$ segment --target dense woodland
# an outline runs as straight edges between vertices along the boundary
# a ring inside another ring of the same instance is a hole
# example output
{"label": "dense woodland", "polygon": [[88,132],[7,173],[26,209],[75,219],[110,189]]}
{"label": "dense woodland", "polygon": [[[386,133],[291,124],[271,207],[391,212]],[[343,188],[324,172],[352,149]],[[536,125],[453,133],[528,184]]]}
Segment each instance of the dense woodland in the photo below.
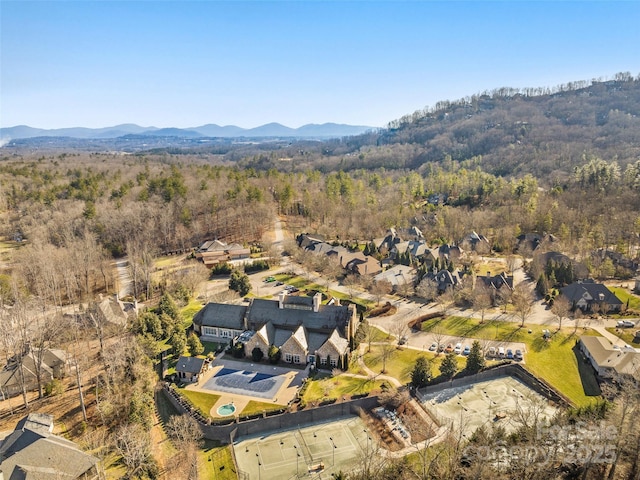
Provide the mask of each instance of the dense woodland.
{"label": "dense woodland", "polygon": [[[390,123],[389,128],[361,136],[323,143],[297,142],[231,147],[224,151],[158,150],[133,154],[91,152],[84,150],[5,148],[0,151],[0,237],[21,240],[21,247],[4,256],[0,265],[0,299],[3,304],[3,349],[6,357],[21,351],[30,318],[43,323],[41,346],[64,341],[82,351],[78,331],[49,320],[48,311],[61,313],[76,305],[94,303],[99,293],[114,293],[113,259],[127,255],[131,264],[136,298],[157,301],[168,287],[153,280],[154,260],[163,253],[188,251],[210,238],[258,246],[277,215],[284,219],[291,233],[314,232],[339,241],[364,242],[383,236],[389,227],[419,226],[429,244],[456,243],[473,230],[487,237],[495,253],[516,254],[516,236],[528,232],[551,233],[559,239],[554,248],[585,264],[593,276],[622,278],[633,274],[627,269],[611,269],[594,251],[611,250],[633,259],[638,256],[640,236],[640,81],[622,73],[613,80],[564,86],[552,91],[500,89],[455,102],[445,102]],[[105,425],[122,424],[127,429],[111,431],[116,445],[127,435],[142,435],[135,425],[148,427],[152,402],[153,373],[145,355],[155,353],[149,343],[128,341],[102,345],[104,331],[89,322],[88,326],[113,361],[104,365],[101,418]],[[177,282],[191,292],[196,281],[186,277]],[[172,316],[175,306],[156,313]],[[446,201],[429,202],[434,193]],[[165,319],[160,330],[174,324]],[[82,366],[80,353],[75,364]]]}

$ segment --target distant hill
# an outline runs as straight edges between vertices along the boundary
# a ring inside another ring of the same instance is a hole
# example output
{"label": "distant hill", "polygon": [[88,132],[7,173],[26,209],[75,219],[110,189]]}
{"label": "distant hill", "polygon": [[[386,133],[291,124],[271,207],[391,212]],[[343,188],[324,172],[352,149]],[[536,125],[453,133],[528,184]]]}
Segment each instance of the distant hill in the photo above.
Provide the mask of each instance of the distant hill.
{"label": "distant hill", "polygon": [[520,90],[503,88],[454,101],[439,102],[434,108],[424,109],[391,122],[386,129],[348,139],[345,145],[337,145],[332,151],[333,155],[367,150],[364,159],[351,156],[346,160],[356,168],[394,167],[418,169],[430,163],[457,162],[471,170],[478,166],[484,170],[501,176],[531,173],[539,177],[561,180],[571,174],[574,166],[586,163],[589,157],[594,156],[609,161],[615,160],[622,166],[640,159],[640,77],[634,78],[628,74],[619,74],[611,81],[575,82],[552,89],[545,88]]}
{"label": "distant hill", "polygon": [[21,139],[40,137],[67,137],[81,139],[99,139],[116,138],[127,135],[138,135],[158,137],[181,137],[185,138],[206,137],[231,138],[248,137],[289,137],[312,138],[338,138],[353,135],[357,135],[372,129],[372,127],[328,123],[320,125],[310,124],[295,129],[276,123],[270,123],[256,128],[246,129],[232,125],[222,126],[211,124],[185,129],[171,128],[142,127],[134,124],[124,124],[110,127],[95,129],[86,128],[40,129],[22,125],[8,128],[0,129],[0,138]]}

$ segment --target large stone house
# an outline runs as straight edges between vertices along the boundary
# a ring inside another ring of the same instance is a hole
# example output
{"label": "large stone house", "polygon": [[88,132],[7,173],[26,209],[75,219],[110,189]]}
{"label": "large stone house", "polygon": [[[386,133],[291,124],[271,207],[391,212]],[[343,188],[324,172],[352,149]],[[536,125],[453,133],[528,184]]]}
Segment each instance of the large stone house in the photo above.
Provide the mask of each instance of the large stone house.
{"label": "large stone house", "polygon": [[232,343],[239,342],[244,345],[245,355],[251,355],[255,348],[261,349],[264,359],[268,356],[269,348],[273,345],[280,349],[281,361],[303,365],[308,363],[330,367],[345,365],[350,351],[350,340],[354,338],[358,323],[355,307],[351,305],[346,306],[335,303],[331,305],[321,305],[322,295],[318,293],[312,297],[286,295],[283,291],[277,300],[251,299],[249,305],[236,305],[209,303],[193,317],[194,329],[204,341]]}

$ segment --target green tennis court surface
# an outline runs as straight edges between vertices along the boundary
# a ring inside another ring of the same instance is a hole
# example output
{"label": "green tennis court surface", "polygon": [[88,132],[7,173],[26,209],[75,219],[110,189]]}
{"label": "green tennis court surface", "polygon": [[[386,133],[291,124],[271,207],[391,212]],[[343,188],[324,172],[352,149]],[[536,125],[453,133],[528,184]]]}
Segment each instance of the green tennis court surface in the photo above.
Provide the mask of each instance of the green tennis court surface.
{"label": "green tennis court surface", "polygon": [[372,440],[362,420],[355,416],[339,420],[307,426],[261,436],[238,439],[234,445],[234,449],[239,469],[244,473],[244,480],[270,480],[304,478],[330,478],[331,473],[352,470],[364,453],[373,449]]}

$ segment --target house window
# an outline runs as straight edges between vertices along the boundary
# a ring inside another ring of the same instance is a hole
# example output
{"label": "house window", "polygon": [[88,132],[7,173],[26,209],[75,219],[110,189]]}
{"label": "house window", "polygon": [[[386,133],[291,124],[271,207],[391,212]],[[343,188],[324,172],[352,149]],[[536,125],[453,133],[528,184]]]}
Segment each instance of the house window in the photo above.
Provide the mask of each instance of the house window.
{"label": "house window", "polygon": [[204,326],[202,327],[203,335],[214,336],[218,336],[218,329],[214,327]]}
{"label": "house window", "polygon": [[320,359],[320,363],[321,365],[325,365],[327,364],[327,360],[326,357],[321,357]]}
{"label": "house window", "polygon": [[331,358],[330,361],[331,366],[333,367],[337,367],[337,359],[333,358]]}
{"label": "house window", "polygon": [[299,364],[300,362],[300,355],[293,355],[293,363]]}
{"label": "house window", "polygon": [[292,355],[289,353],[285,353],[284,358],[285,362],[290,363],[291,363],[292,359]]}
{"label": "house window", "polygon": [[232,332],[228,330],[220,330],[220,337],[225,338],[232,338]]}

